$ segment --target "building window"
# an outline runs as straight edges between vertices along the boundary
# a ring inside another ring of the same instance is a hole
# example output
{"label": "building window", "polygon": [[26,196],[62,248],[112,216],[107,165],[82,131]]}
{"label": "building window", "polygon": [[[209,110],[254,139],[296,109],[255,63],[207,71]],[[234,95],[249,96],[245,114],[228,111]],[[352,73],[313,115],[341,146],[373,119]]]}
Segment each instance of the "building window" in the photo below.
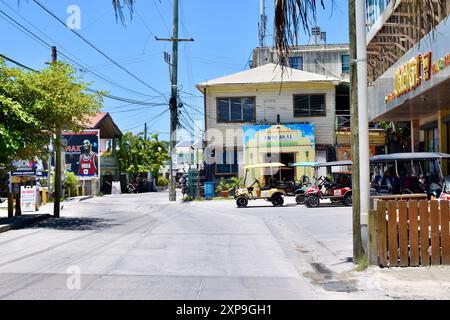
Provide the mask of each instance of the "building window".
{"label": "building window", "polygon": [[325,95],[324,94],[320,95],[294,95],[294,117],[315,117],[326,116],[326,112]]}
{"label": "building window", "polygon": [[350,56],[348,55],[342,55],[342,73],[344,73],[348,74],[350,71]]}
{"label": "building window", "polygon": [[303,58],[301,57],[295,56],[297,57],[290,57],[289,60],[289,67],[290,67],[294,69],[303,70]]}
{"label": "building window", "polygon": [[255,121],[255,98],[243,97],[245,98],[219,98],[217,104],[217,108],[218,122],[251,122]]}
{"label": "building window", "polygon": [[233,175],[238,173],[238,153],[236,148],[235,150],[227,151],[216,151],[217,156],[220,157],[217,162],[216,167],[216,174],[220,174]]}

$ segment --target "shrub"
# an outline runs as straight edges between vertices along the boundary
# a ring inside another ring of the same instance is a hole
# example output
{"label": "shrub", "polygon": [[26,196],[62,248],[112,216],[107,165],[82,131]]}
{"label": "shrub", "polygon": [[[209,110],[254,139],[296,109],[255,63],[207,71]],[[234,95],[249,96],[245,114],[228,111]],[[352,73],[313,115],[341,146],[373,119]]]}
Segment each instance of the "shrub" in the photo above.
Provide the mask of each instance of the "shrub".
{"label": "shrub", "polygon": [[76,173],[66,171],[65,173],[66,177],[65,182],[65,187],[69,192],[69,197],[74,196],[78,196],[78,179],[75,174]]}
{"label": "shrub", "polygon": [[167,187],[169,184],[169,180],[166,178],[162,176],[159,176],[157,179],[157,186],[163,187]]}

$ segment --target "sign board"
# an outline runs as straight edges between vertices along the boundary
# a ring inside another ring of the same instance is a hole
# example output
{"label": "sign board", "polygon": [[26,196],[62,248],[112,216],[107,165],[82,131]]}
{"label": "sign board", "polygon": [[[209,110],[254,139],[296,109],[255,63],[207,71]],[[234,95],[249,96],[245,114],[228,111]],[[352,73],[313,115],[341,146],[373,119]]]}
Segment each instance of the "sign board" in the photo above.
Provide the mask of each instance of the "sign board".
{"label": "sign board", "polygon": [[28,186],[26,187],[21,187],[20,191],[21,211],[24,212],[34,212],[36,211],[37,201],[37,192],[36,187],[32,187]]}
{"label": "sign board", "polygon": [[12,176],[34,176],[36,175],[37,167],[37,163],[32,161],[24,160],[18,160],[12,162],[12,166],[13,168],[12,172]]}
{"label": "sign board", "polygon": [[113,181],[112,184],[111,194],[114,195],[120,195],[121,193],[121,185],[120,181]]}
{"label": "sign board", "polygon": [[80,179],[94,179],[99,177],[100,171],[99,145],[100,139],[100,130],[86,130],[79,132],[65,132],[62,134],[64,146],[65,156],[66,170],[75,173]]}

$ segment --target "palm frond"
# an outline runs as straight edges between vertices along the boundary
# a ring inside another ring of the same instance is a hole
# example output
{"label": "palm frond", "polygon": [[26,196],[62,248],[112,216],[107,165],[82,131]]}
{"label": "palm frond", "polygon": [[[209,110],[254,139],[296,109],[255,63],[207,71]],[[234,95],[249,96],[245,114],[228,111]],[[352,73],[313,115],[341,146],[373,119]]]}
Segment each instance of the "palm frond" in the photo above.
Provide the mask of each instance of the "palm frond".
{"label": "palm frond", "polygon": [[130,19],[132,19],[134,11],[134,7],[136,3],[136,0],[112,0],[112,4],[114,8],[115,12],[116,20],[120,20],[124,26],[125,24],[126,26],[126,20],[124,12],[124,9],[128,9],[128,10],[130,14]]}
{"label": "palm frond", "polygon": [[[301,27],[310,36],[310,27],[314,25],[316,20],[318,6],[320,5],[324,10],[325,6],[324,0],[277,0],[275,4],[275,18],[274,22],[275,30],[275,47],[279,56],[279,64],[285,65],[289,54],[290,47],[298,44],[300,29]],[[332,5],[334,4],[334,0],[329,0]]]}

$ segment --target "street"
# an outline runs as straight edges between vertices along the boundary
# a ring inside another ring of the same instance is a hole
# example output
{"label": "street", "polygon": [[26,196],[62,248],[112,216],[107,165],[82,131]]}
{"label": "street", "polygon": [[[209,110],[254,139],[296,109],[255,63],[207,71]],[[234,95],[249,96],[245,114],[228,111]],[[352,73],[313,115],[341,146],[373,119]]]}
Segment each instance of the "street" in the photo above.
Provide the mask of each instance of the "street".
{"label": "street", "polygon": [[291,198],[284,208],[275,208],[263,201],[252,202],[248,209],[237,209],[234,202],[222,200],[185,203],[168,203],[168,193],[153,193],[148,194],[99,197],[79,202],[64,203],[61,220],[46,220],[31,228],[11,231],[0,235],[0,299],[184,299],[188,300],[221,299],[346,299],[385,298],[380,291],[360,289],[358,273],[352,263],[351,209],[346,207],[326,207],[310,210],[302,206],[295,206]]}

